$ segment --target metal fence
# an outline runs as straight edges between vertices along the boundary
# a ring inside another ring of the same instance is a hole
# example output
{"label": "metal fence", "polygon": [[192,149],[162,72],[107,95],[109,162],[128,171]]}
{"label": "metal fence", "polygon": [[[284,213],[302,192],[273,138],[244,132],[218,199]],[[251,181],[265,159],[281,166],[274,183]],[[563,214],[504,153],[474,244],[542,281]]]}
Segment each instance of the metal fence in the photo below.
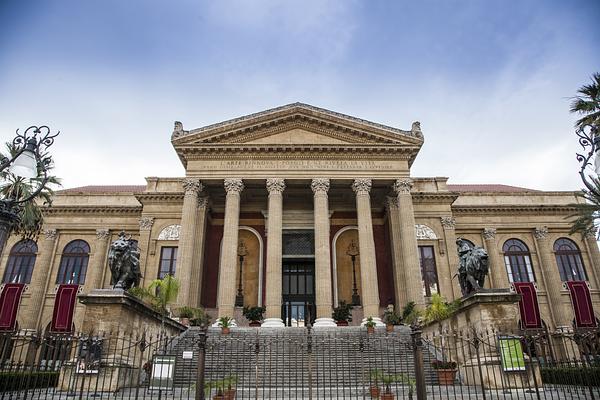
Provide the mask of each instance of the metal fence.
{"label": "metal fence", "polygon": [[176,337],[114,334],[39,334],[31,331],[0,334],[0,399],[217,399],[416,399],[475,399],[480,400],[521,398],[542,399],[600,399],[600,333],[597,329],[577,332],[514,332],[499,330],[453,332],[439,331],[428,336],[399,325],[392,333],[379,328],[372,334],[358,327],[324,329],[298,328],[275,329],[237,328],[226,336],[216,329],[191,328]]}

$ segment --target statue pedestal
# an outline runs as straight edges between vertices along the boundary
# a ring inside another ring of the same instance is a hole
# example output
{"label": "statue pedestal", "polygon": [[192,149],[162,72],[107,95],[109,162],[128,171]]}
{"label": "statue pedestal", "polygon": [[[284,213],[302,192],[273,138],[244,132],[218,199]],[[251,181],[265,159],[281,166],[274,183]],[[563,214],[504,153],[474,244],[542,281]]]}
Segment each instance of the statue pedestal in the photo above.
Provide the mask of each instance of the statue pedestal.
{"label": "statue pedestal", "polygon": [[453,329],[463,330],[469,328],[479,331],[487,329],[511,329],[513,332],[517,327],[517,323],[520,318],[518,303],[521,296],[507,289],[483,289],[483,290],[473,293],[461,299],[461,304],[457,312],[448,320],[452,321]]}
{"label": "statue pedestal", "polygon": [[[81,337],[75,344],[86,351],[76,351],[77,357],[62,364],[59,380],[59,390],[70,391],[78,391],[81,386],[86,390],[101,392],[114,392],[122,388],[137,386],[142,382],[142,372],[144,364],[152,360],[153,355],[165,338],[177,335],[185,330],[185,326],[161,314],[122,289],[97,289],[86,295],[79,296],[79,301],[86,306],[83,320]],[[143,341],[147,346],[140,346]]]}

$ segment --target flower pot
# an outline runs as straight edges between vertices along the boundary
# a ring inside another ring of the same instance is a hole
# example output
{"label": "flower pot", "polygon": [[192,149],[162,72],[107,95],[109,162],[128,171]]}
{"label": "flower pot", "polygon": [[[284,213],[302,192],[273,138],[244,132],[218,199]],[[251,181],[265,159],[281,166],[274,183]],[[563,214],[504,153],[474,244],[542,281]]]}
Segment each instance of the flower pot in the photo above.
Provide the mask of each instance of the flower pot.
{"label": "flower pot", "polygon": [[348,326],[348,321],[336,321],[336,325],[339,326]]}
{"label": "flower pot", "polygon": [[250,327],[260,327],[261,325],[262,324],[258,321],[251,321],[249,324]]}
{"label": "flower pot", "polygon": [[367,327],[367,333],[369,334],[373,334],[375,332],[375,328],[373,327]]}
{"label": "flower pot", "polygon": [[230,328],[228,327],[223,327],[221,328],[222,334],[229,334],[230,332]]}
{"label": "flower pot", "polygon": [[393,393],[386,392],[381,395],[381,400],[394,400],[395,397]]}
{"label": "flower pot", "polygon": [[226,400],[234,400],[236,395],[236,389],[228,389],[224,391],[223,399]]}
{"label": "flower pot", "polygon": [[223,392],[218,392],[217,394],[213,396],[213,400],[223,400],[225,399],[222,393]]}
{"label": "flower pot", "polygon": [[394,330],[394,325],[390,324],[386,324],[386,332],[393,332]]}
{"label": "flower pot", "polygon": [[186,326],[190,326],[190,319],[186,317],[181,317],[180,319],[180,323]]}
{"label": "flower pot", "polygon": [[454,384],[457,371],[456,369],[437,369],[438,381],[439,385],[452,385]]}
{"label": "flower pot", "polygon": [[369,389],[370,397],[373,398],[379,398],[380,393],[380,389],[379,387],[375,385],[371,385]]}

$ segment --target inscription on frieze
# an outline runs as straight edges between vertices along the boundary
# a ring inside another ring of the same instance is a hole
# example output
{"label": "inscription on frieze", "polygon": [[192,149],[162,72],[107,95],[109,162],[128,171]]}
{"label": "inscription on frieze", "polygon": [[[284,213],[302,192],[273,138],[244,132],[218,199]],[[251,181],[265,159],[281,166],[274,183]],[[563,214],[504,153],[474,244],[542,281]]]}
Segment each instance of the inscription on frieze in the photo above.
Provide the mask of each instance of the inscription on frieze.
{"label": "inscription on frieze", "polygon": [[234,170],[288,169],[311,170],[336,169],[349,170],[393,170],[399,167],[393,163],[369,160],[296,160],[223,160],[212,162],[211,161],[201,163],[206,169],[221,170]]}

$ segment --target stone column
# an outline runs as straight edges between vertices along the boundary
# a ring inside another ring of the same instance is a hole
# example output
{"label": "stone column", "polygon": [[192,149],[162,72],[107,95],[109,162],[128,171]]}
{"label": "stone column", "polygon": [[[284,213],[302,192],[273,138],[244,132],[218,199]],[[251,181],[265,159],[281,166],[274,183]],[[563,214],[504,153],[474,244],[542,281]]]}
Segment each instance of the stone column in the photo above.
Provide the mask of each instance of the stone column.
{"label": "stone column", "polygon": [[189,299],[188,303],[193,307],[201,307],[201,293],[203,274],[203,263],[205,240],[208,205],[208,197],[202,196],[198,198],[196,214],[196,220],[193,261],[192,264],[191,278],[189,284]]}
{"label": "stone column", "polygon": [[224,180],[224,185],[226,192],[224,224],[223,235],[220,258],[220,265],[217,304],[218,310],[218,317],[222,317],[227,316],[233,318],[236,292],[237,250],[238,245],[240,202],[240,194],[244,187],[242,179],[236,178],[229,178]]}
{"label": "stone column", "polygon": [[284,324],[281,318],[282,294],[282,228],[283,206],[283,192],[285,188],[285,184],[284,179],[278,178],[269,178],[266,182],[266,186],[269,193],[268,202],[267,243],[266,276],[266,317],[261,327],[283,327]]}
{"label": "stone column", "polygon": [[456,237],[455,226],[456,222],[454,217],[450,216],[444,216],[440,218],[444,234],[444,238],[448,263],[448,271],[444,274],[445,276],[443,281],[446,288],[442,288],[442,294],[449,300],[460,298],[462,296],[458,279],[453,279],[453,275],[457,273],[459,262],[456,244]]}
{"label": "stone column", "polygon": [[203,190],[203,186],[200,180],[195,178],[185,178],[182,183],[184,191],[184,196],[181,220],[181,229],[178,247],[178,257],[177,274],[181,283],[176,307],[187,306],[191,306],[190,299],[190,291],[192,284],[192,269],[194,261],[194,248],[196,244],[195,235],[196,231],[198,195]]}
{"label": "stone column", "polygon": [[570,327],[572,318],[568,311],[570,307],[565,305],[563,300],[568,298],[567,294],[567,290],[563,288],[563,283],[561,279],[557,264],[548,239],[548,231],[547,227],[539,227],[534,230],[534,235],[537,245],[542,265],[540,269],[543,273],[547,297],[554,322],[554,326],[557,330]]}
{"label": "stone column", "polygon": [[139,220],[139,226],[140,234],[138,243],[138,247],[140,251],[140,267],[142,274],[142,279],[140,282],[140,286],[145,287],[149,284],[148,279],[152,277],[147,277],[147,261],[149,252],[150,242],[150,236],[152,228],[154,221],[154,217],[143,216]]}
{"label": "stone column", "polygon": [[110,236],[110,231],[106,228],[101,228],[96,230],[96,241],[94,253],[90,261],[90,265],[88,269],[89,273],[88,286],[87,284],[88,290],[99,289],[103,288],[104,284],[103,280],[106,263],[107,252]]}
{"label": "stone column", "polygon": [[353,181],[352,188],[356,194],[356,202],[359,237],[359,248],[361,272],[361,280],[363,312],[364,318],[362,323],[364,324],[367,317],[373,317],[373,320],[379,325],[383,325],[379,316],[379,299],[377,275],[375,247],[373,233],[370,198],[370,192],[372,184],[371,179],[359,178]]}
{"label": "stone column", "polygon": [[496,228],[484,228],[483,235],[488,255],[488,262],[490,281],[490,287],[498,289],[509,288],[510,286],[505,264],[499,252],[496,237]]}
{"label": "stone column", "polygon": [[589,276],[590,272],[595,278],[595,285],[594,289],[600,289],[600,252],[596,238],[596,230],[585,235],[585,241],[589,256],[589,260],[590,260],[592,264],[587,270]]}
{"label": "stone column", "polygon": [[31,282],[29,286],[31,293],[28,304],[28,310],[24,313],[23,324],[22,328],[27,329],[37,329],[37,322],[41,313],[43,312],[44,299],[46,290],[46,283],[52,268],[51,264],[58,234],[56,229],[45,229],[43,232],[44,236],[43,240],[38,241],[39,246],[35,264],[33,270]]}
{"label": "stone column", "polygon": [[421,270],[416,237],[414,213],[414,208],[410,191],[413,185],[412,179],[406,178],[395,180],[393,188],[397,194],[402,253],[405,271],[405,278],[406,296],[408,301],[414,301],[418,308],[423,308],[425,304],[423,292],[423,287]]}
{"label": "stone column", "polygon": [[390,243],[392,252],[394,286],[396,303],[394,308],[397,310],[401,310],[408,301],[405,282],[405,271],[402,252],[402,247],[400,229],[400,222],[397,197],[388,197],[386,206],[387,206],[389,228],[390,234]]}
{"label": "stone column", "polygon": [[335,322],[332,318],[332,286],[331,263],[330,236],[330,225],[328,201],[328,192],[330,185],[330,180],[326,178],[317,178],[312,180],[311,187],[314,194],[314,221],[315,243],[315,264],[316,308],[317,318],[314,324],[315,327],[336,326]]}

